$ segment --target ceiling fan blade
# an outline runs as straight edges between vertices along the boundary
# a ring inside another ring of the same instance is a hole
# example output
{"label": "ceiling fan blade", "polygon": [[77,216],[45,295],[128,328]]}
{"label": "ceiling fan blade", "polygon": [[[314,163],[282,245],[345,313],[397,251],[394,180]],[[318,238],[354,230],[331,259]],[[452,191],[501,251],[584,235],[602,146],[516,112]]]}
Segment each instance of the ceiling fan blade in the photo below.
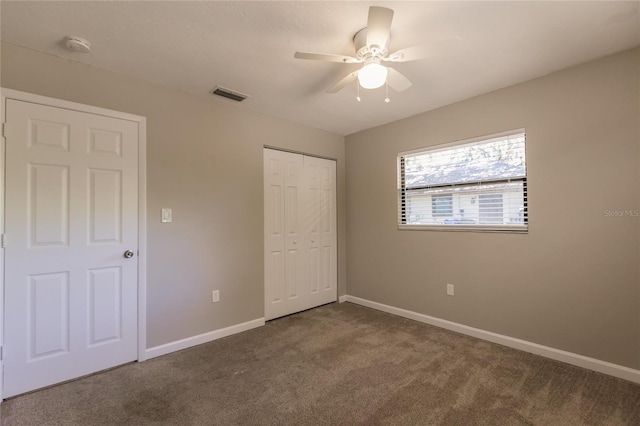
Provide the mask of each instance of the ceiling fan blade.
{"label": "ceiling fan blade", "polygon": [[387,79],[388,85],[398,92],[403,91],[409,88],[413,84],[406,77],[396,70],[392,68],[388,67],[388,72]]}
{"label": "ceiling fan blade", "polygon": [[382,7],[372,6],[369,9],[367,28],[367,39],[366,41],[368,46],[377,45],[381,50],[385,47],[389,39],[391,23],[393,18],[394,10]]}
{"label": "ceiling fan blade", "polygon": [[358,72],[359,71],[356,71],[349,74],[339,81],[333,86],[325,91],[327,93],[335,93],[339,91],[352,82],[357,78]]}
{"label": "ceiling fan blade", "polygon": [[294,57],[298,59],[303,59],[325,61],[331,62],[350,63],[357,63],[362,62],[361,60],[353,57],[340,55],[328,54],[313,53],[299,52],[295,52]]}
{"label": "ceiling fan blade", "polygon": [[415,46],[399,50],[388,55],[382,61],[399,62],[405,62],[423,59],[430,57],[444,56],[444,55],[453,53],[459,45],[460,40],[459,37],[454,37],[442,41]]}

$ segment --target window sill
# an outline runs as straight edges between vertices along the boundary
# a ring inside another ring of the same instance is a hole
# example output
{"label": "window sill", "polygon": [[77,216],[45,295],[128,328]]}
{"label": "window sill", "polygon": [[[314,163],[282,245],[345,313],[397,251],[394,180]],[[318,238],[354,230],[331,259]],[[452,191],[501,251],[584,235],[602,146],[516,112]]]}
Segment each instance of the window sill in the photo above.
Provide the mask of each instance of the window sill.
{"label": "window sill", "polygon": [[528,226],[480,226],[458,225],[398,225],[398,230],[430,231],[461,232],[500,233],[528,234]]}

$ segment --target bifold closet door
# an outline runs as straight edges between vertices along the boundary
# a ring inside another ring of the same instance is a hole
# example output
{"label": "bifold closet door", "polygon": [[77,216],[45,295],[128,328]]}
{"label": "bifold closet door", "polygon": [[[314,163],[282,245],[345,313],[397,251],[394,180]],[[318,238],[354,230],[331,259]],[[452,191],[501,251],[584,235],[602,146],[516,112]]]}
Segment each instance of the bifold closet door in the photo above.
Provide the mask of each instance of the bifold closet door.
{"label": "bifold closet door", "polygon": [[264,208],[265,230],[265,319],[271,319],[297,312],[337,300],[337,254],[335,161],[268,149],[264,149]]}

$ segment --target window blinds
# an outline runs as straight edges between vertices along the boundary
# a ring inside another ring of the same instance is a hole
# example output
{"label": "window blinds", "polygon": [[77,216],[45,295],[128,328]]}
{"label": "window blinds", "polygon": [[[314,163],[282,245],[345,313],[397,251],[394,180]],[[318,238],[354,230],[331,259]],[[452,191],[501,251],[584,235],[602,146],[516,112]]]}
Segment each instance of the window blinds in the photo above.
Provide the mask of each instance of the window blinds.
{"label": "window blinds", "polygon": [[406,228],[505,231],[526,232],[528,225],[528,215],[525,134],[523,130],[473,140],[398,154],[398,183],[399,227]]}

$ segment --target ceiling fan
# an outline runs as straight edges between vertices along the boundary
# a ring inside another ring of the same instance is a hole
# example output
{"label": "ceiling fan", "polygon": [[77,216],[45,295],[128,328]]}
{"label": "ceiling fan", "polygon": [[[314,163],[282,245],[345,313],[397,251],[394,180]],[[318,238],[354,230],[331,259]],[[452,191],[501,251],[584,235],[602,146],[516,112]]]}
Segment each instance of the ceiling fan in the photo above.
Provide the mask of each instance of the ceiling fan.
{"label": "ceiling fan", "polygon": [[[360,86],[366,89],[376,89],[386,84],[398,92],[408,89],[412,84],[406,77],[393,68],[382,64],[388,62],[404,62],[417,60],[432,56],[438,51],[458,43],[458,37],[441,42],[439,46],[425,45],[414,46],[389,53],[390,29],[394,11],[385,7],[370,6],[368,16],[367,27],[363,28],[354,35],[353,40],[356,53],[355,57],[331,54],[298,52],[294,53],[295,58],[345,63],[349,64],[362,63],[362,68],[347,75],[331,87],[327,89],[325,93],[336,93],[357,79]],[[385,101],[389,101],[388,95]]]}

